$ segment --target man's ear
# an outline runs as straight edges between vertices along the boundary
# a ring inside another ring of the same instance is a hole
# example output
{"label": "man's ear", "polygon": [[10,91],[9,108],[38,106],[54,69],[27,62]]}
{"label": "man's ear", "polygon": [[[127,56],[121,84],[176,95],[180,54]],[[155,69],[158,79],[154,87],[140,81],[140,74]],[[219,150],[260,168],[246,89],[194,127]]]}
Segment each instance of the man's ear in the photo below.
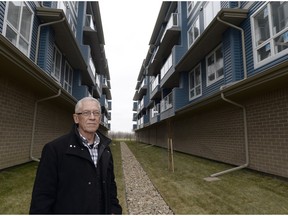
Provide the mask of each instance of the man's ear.
{"label": "man's ear", "polygon": [[73,118],[75,123],[78,124],[79,122],[79,116],[77,114],[73,114]]}

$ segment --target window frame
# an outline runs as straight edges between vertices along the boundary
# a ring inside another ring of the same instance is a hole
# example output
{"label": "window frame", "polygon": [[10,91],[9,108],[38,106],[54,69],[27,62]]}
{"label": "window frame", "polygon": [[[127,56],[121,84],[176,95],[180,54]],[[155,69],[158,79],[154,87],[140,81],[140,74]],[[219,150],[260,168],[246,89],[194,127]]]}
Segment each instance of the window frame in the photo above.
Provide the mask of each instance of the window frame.
{"label": "window frame", "polygon": [[[205,59],[206,71],[206,80],[207,86],[209,86],[218,81],[224,78],[224,61],[223,48],[221,43],[220,45],[219,45],[207,55]],[[216,74],[218,70],[214,71],[213,74],[215,74],[215,79],[214,79],[211,81],[209,81],[209,76],[212,74],[208,74],[208,61],[209,57],[214,56],[214,63],[215,65],[216,54],[217,50],[218,50],[221,49],[222,53],[222,67],[223,73],[222,75],[218,77],[216,75],[218,74]]]}
{"label": "window frame", "polygon": [[[69,61],[65,61],[64,71],[63,88],[68,92],[71,94],[72,94],[73,78],[73,69],[69,63],[67,62]],[[67,72],[68,72],[68,76],[69,76],[67,80]],[[68,68],[68,71],[67,70]]]}
{"label": "window frame", "polygon": [[[62,54],[56,45],[54,45],[53,50],[52,68],[51,72],[51,76],[56,79],[56,80],[60,82],[61,78],[62,70]],[[59,75],[57,75],[57,73],[55,71],[57,59],[54,58],[57,58],[57,55],[55,54],[59,54],[60,57],[59,62],[60,60]]]}
{"label": "window frame", "polygon": [[[10,3],[14,3],[16,1],[7,1],[6,7],[5,9],[5,13],[3,25],[3,30],[2,34],[16,47],[24,54],[29,57],[30,57],[32,38],[33,27],[34,19],[34,11],[33,11],[28,3],[24,1],[20,1],[21,6],[20,10],[18,23],[16,29],[13,25],[8,19],[8,15]],[[30,12],[30,29],[28,35],[29,38],[27,40],[21,33],[21,28],[23,21],[23,9],[25,5],[26,9]],[[9,39],[7,37],[7,29],[9,28],[14,32],[16,36],[16,40],[15,43]],[[23,49],[20,45],[20,39],[24,41],[27,45],[27,50]]]}
{"label": "window frame", "polygon": [[[189,87],[189,99],[190,101],[199,97],[202,96],[202,75],[201,64],[199,64],[191,70],[188,75]],[[198,67],[200,72],[199,77],[199,84],[196,83],[197,78],[196,75],[196,69],[198,69]],[[191,76],[193,76],[194,83],[193,84],[193,88],[191,88]],[[200,92],[199,94],[195,94],[198,92],[196,90],[199,86],[200,88]],[[192,97],[191,95],[191,91],[194,91],[194,95]]]}
{"label": "window frame", "polygon": [[[219,1],[208,1],[208,3],[207,1],[203,7],[203,19],[204,17],[203,24],[205,30],[216,16],[221,9],[221,2]],[[207,6],[210,5],[211,5],[210,10],[211,10],[213,11],[208,11],[208,14],[207,11]],[[210,14],[211,16],[212,17],[208,17],[205,15]],[[207,21],[207,18],[211,18],[209,19]]]}
{"label": "window frame", "polygon": [[[256,11],[251,15],[250,19],[251,25],[251,29],[253,53],[254,68],[258,68],[268,63],[270,63],[283,56],[288,54],[288,48],[285,49],[279,52],[276,51],[275,43],[275,39],[285,34],[286,34],[288,38],[288,26],[277,32],[272,31],[274,27],[273,25],[273,21],[271,5],[272,2],[268,2],[264,4]],[[265,10],[265,8],[267,8],[267,12],[269,28],[269,38],[262,42],[261,44],[257,45],[257,39],[256,41],[257,33],[258,29],[256,29],[257,25],[256,23],[256,19],[257,15]],[[257,57],[259,57],[258,52],[262,49],[268,50],[270,51],[270,55],[261,60]]]}
{"label": "window frame", "polygon": [[[198,15],[189,29],[187,33],[188,44],[188,48],[189,48],[194,44],[198,37],[200,37],[201,33],[200,28],[200,20],[199,15]],[[194,28],[198,25],[198,27],[199,33],[197,37],[195,38],[194,32]],[[190,38],[193,37],[193,41],[191,42],[190,40],[192,39]],[[190,35],[191,35],[193,36],[190,37]]]}
{"label": "window frame", "polygon": [[192,12],[193,9],[195,5],[194,1],[189,1],[185,2],[187,3],[187,17],[189,17]]}

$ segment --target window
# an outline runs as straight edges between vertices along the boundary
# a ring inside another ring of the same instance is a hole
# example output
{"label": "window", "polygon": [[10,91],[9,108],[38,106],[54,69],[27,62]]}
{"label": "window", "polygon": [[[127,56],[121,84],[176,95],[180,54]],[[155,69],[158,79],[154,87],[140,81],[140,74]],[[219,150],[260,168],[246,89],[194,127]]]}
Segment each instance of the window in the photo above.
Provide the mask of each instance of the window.
{"label": "window", "polygon": [[207,56],[206,61],[207,80],[207,86],[223,78],[224,74],[223,69],[223,58],[222,47],[221,45],[215,49],[211,54]]}
{"label": "window", "polygon": [[193,9],[194,5],[194,1],[187,1],[187,17],[190,15]]}
{"label": "window", "polygon": [[199,36],[200,34],[200,26],[199,17],[197,17],[197,18],[193,24],[192,25],[188,32],[188,47],[192,47],[191,46]]}
{"label": "window", "polygon": [[203,12],[204,10],[204,29],[206,28],[217,14],[220,10],[221,9],[221,5],[220,2],[212,1],[208,2],[207,2],[204,7]]}
{"label": "window", "polygon": [[257,67],[272,61],[273,60],[288,53],[288,2],[284,1],[280,1],[278,2],[271,2],[264,5],[261,9],[251,16],[251,24],[253,39],[253,50],[255,67]]}
{"label": "window", "polygon": [[64,84],[63,88],[69,92],[71,94],[72,94],[72,90],[73,74],[73,70],[69,64],[67,63],[69,62],[65,62],[65,67],[64,80]]}
{"label": "window", "polygon": [[54,46],[53,59],[52,73],[51,74],[56,80],[60,81],[61,70],[61,66],[62,56],[59,50],[56,46]]}
{"label": "window", "polygon": [[20,50],[27,56],[29,56],[30,49],[31,43],[31,39],[33,19],[33,13],[26,3],[24,2],[15,2],[9,1],[7,2],[6,15],[6,22],[4,25],[3,31],[3,35],[9,40]]}
{"label": "window", "polygon": [[196,66],[189,74],[189,98],[190,100],[198,97],[202,95],[202,82],[201,73],[201,69],[200,65]]}

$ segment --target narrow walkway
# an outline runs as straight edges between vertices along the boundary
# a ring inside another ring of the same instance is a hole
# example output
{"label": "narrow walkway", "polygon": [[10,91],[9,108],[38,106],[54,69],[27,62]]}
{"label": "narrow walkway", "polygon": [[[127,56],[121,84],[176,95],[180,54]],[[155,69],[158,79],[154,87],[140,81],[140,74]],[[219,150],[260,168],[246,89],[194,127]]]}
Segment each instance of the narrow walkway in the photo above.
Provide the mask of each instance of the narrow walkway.
{"label": "narrow walkway", "polygon": [[121,150],[123,169],[124,176],[126,187],[126,194],[128,213],[131,215],[135,215],[142,214],[140,215],[150,214],[157,215],[162,214],[169,215],[173,214],[169,207],[158,192],[137,160],[133,154],[124,142],[121,142]]}

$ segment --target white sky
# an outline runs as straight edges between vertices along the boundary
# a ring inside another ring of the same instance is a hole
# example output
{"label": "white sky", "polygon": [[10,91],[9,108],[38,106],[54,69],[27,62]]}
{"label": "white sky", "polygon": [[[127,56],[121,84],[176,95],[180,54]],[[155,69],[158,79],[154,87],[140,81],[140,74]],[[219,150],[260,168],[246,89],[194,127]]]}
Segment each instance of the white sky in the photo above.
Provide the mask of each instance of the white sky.
{"label": "white sky", "polygon": [[161,7],[162,1],[158,0],[150,1],[122,0],[118,1],[106,0],[100,0],[99,4],[105,41],[105,52],[108,63],[111,81],[112,104],[111,131],[131,132],[133,125],[133,97],[135,93],[135,89],[138,76],[142,63],[146,56],[149,47],[148,45]]}

